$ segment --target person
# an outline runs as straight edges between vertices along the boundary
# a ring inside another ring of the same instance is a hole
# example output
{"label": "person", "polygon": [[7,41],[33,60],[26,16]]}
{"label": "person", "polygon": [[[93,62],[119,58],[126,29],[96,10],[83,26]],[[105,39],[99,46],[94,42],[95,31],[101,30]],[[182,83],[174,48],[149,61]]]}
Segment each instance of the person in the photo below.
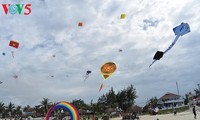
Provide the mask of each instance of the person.
{"label": "person", "polygon": [[136,112],[132,112],[132,116],[131,117],[133,120],[136,119]]}
{"label": "person", "polygon": [[194,105],[193,107],[192,111],[193,109],[194,119],[196,119],[196,110]]}
{"label": "person", "polygon": [[174,109],[174,115],[178,114],[177,113],[176,109]]}
{"label": "person", "polygon": [[95,117],[93,113],[92,120],[95,120]]}
{"label": "person", "polygon": [[95,120],[98,120],[98,117],[95,117]]}

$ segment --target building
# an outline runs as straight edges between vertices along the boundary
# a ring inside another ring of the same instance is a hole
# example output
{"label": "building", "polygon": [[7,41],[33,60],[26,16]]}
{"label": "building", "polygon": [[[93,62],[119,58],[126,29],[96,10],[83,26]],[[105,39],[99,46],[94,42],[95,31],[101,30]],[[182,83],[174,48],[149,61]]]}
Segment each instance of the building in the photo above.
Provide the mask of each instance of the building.
{"label": "building", "polygon": [[158,99],[158,100],[157,104],[159,109],[167,109],[176,108],[184,106],[184,99],[180,97],[182,96],[171,93],[167,92],[169,93],[167,93]]}
{"label": "building", "polygon": [[200,96],[199,96],[193,100],[195,105],[200,106]]}

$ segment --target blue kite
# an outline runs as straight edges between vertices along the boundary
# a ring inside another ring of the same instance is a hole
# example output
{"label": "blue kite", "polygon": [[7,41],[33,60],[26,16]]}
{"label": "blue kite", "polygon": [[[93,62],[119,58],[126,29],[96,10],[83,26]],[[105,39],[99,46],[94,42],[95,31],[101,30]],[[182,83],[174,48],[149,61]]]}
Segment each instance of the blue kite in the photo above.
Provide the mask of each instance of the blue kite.
{"label": "blue kite", "polygon": [[180,36],[182,36],[190,32],[190,27],[188,23],[184,23],[182,22],[178,27],[177,25],[174,29],[173,27],[173,32],[174,32],[176,36],[172,43],[171,44],[164,52],[160,51],[157,51],[153,58],[154,60],[150,65],[149,67],[151,67],[154,63],[155,62],[158,60],[160,60],[163,56],[163,55],[169,51],[175,44]]}

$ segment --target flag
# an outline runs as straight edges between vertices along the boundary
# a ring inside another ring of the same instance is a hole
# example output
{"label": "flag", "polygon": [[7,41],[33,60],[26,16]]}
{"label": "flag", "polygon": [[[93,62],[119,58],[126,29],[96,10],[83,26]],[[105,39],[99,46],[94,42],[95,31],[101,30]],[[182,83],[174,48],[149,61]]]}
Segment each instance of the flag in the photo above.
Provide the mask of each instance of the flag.
{"label": "flag", "polygon": [[9,44],[9,46],[16,48],[20,47],[19,46],[19,43],[16,41],[11,40]]}

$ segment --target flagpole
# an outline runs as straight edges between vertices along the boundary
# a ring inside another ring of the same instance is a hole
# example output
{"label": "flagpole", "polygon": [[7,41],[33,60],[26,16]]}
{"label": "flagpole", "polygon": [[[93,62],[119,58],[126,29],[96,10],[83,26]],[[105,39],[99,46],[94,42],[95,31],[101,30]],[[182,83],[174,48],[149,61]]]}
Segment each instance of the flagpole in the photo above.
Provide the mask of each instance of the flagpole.
{"label": "flagpole", "polygon": [[176,82],[177,92],[179,96],[179,92],[178,83]]}

